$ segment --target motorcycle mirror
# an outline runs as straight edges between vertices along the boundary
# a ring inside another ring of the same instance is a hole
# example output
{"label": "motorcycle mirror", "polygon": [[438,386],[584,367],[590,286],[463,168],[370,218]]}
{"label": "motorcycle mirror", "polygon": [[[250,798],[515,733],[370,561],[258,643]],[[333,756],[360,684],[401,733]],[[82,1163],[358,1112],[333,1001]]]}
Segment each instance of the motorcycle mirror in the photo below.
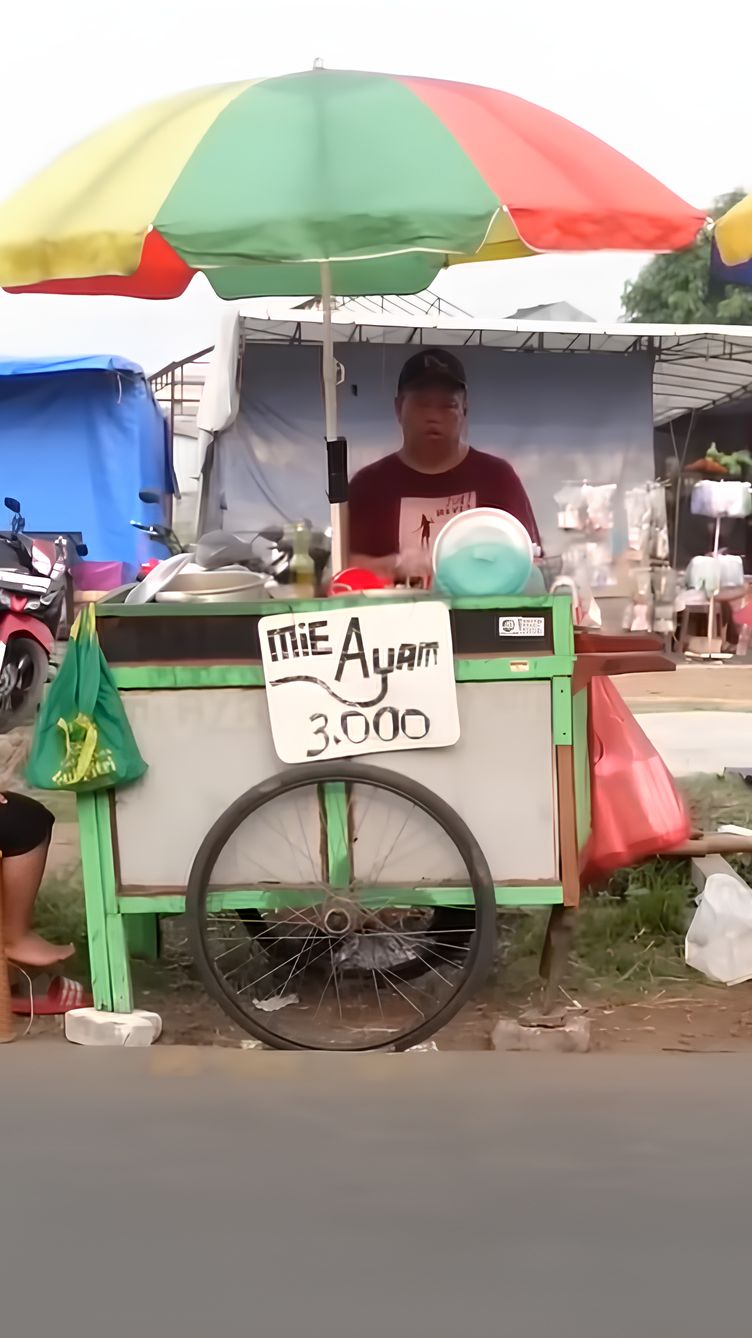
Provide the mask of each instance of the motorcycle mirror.
{"label": "motorcycle mirror", "polygon": [[20,514],[20,502],[16,499],[12,497],[4,497],[4,504],[7,509],[16,514]]}
{"label": "motorcycle mirror", "polygon": [[85,543],[75,544],[76,553],[78,557],[83,558],[87,556],[89,552],[88,547]]}
{"label": "motorcycle mirror", "polygon": [[277,544],[280,543],[283,537],[283,529],[280,527],[269,527],[259,531],[259,536],[269,542]]}
{"label": "motorcycle mirror", "polygon": [[160,495],[158,492],[151,490],[145,489],[139,491],[139,499],[146,504],[159,504],[160,500]]}

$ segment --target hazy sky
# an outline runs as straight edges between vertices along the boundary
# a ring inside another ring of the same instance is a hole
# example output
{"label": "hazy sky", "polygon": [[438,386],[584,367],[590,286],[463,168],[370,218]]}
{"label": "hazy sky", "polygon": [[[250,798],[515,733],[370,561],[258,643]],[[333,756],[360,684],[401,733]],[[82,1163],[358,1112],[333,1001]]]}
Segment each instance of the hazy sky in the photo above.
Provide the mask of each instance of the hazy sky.
{"label": "hazy sky", "polygon": [[[693,203],[704,206],[716,195],[739,185],[752,189],[752,127],[749,109],[749,57],[752,22],[751,0],[726,0],[716,9],[686,0],[568,0],[514,4],[507,0],[279,0],[137,0],[116,7],[103,0],[39,0],[35,6],[5,3],[2,21],[3,68],[0,83],[0,197],[7,194],[69,144],[133,106],[194,85],[308,69],[319,56],[327,66],[430,75],[500,87],[556,110],[619,148]],[[149,370],[213,342],[219,301],[197,280],[180,302],[145,304],[107,299],[0,298],[0,354],[117,352],[141,361]],[[590,257],[547,257],[457,270],[439,280],[439,289],[477,316],[503,317],[520,306],[565,298],[601,320],[617,319],[623,282],[638,270],[645,256],[603,254]]]}

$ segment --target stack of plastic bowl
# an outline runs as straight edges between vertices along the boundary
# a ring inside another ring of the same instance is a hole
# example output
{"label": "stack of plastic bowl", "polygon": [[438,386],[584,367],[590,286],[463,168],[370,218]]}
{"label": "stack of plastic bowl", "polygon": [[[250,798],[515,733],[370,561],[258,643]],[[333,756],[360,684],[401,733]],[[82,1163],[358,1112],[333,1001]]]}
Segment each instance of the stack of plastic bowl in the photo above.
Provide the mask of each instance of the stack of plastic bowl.
{"label": "stack of plastic bowl", "polygon": [[444,593],[458,597],[502,596],[536,592],[534,587],[533,544],[525,527],[512,515],[497,508],[481,507],[457,514],[442,529],[436,539],[433,554],[433,565],[436,587]]}

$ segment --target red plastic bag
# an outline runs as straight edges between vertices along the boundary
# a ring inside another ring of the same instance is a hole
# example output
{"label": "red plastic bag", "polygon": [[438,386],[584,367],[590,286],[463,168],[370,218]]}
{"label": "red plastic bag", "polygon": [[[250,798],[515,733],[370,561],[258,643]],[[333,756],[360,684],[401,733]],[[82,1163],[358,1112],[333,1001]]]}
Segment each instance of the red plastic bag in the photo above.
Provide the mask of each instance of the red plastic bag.
{"label": "red plastic bag", "polygon": [[602,881],[615,871],[672,849],[687,839],[691,831],[690,818],[665,764],[640,727],[609,678],[593,678],[589,687],[589,736],[592,822],[590,834],[581,855],[581,878],[583,886]]}

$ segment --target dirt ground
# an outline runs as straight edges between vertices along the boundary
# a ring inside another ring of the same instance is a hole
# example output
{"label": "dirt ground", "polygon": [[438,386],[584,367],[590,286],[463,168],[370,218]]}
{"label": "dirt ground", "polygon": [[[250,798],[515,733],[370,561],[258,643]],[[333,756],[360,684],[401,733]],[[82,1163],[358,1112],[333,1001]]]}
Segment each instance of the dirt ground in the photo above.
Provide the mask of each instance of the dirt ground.
{"label": "dirt ground", "polygon": [[[752,1052],[752,982],[731,988],[712,986],[693,978],[633,999],[622,996],[616,1001],[568,993],[572,1014],[585,1014],[591,1020],[591,1044],[594,1052],[625,1052],[644,1054],[661,1052],[712,1053]],[[185,983],[168,993],[160,988],[142,991],[144,1006],[157,1008],[164,1020],[164,1041],[168,1044],[208,1044],[238,1046],[245,1037],[203,993],[198,986]],[[434,1038],[440,1050],[489,1050],[493,1028],[501,1016],[518,1016],[524,1001],[516,1000],[514,1007],[500,1009],[497,1003],[478,1001],[470,1004]]]}
{"label": "dirt ground", "polygon": [[[752,1053],[752,983],[725,990],[701,986],[686,993],[686,982],[681,983],[678,994],[661,993],[652,998],[616,1002],[582,1000],[582,1009],[573,1009],[573,1013],[584,1012],[591,1020],[591,1049],[597,1053]],[[210,1045],[235,1048],[255,1045],[195,986],[185,986],[171,991],[140,989],[138,998],[143,1007],[156,1009],[163,1018],[162,1045]],[[470,1051],[490,1049],[492,1028],[503,1013],[483,1002],[472,1004],[434,1038],[439,1050]],[[63,1037],[62,1019],[37,1019],[32,1026],[31,1038]]]}
{"label": "dirt ground", "polygon": [[[563,998],[572,1014],[584,1014],[591,1019],[591,1047],[594,1052],[664,1053],[723,1053],[752,1052],[752,982],[727,989],[711,985],[692,975],[653,990],[637,989],[633,998],[621,987],[617,998],[609,998],[607,985],[595,998],[568,988]],[[172,960],[155,966],[134,962],[134,991],[140,1006],[158,1011],[163,1020],[162,1045],[205,1045],[235,1048],[257,1044],[231,1022],[178,961]],[[504,975],[487,997],[469,1004],[435,1039],[439,1050],[470,1051],[490,1049],[492,1029],[501,1016],[517,1016],[536,995],[504,1000]],[[73,824],[59,824],[55,860],[57,868],[71,869],[75,831]],[[29,1034],[32,1039],[63,1038],[62,1019],[35,1019]]]}
{"label": "dirt ground", "polygon": [[679,664],[675,672],[627,675],[613,679],[632,711],[673,708],[680,709],[752,710],[752,665],[731,663]]}

